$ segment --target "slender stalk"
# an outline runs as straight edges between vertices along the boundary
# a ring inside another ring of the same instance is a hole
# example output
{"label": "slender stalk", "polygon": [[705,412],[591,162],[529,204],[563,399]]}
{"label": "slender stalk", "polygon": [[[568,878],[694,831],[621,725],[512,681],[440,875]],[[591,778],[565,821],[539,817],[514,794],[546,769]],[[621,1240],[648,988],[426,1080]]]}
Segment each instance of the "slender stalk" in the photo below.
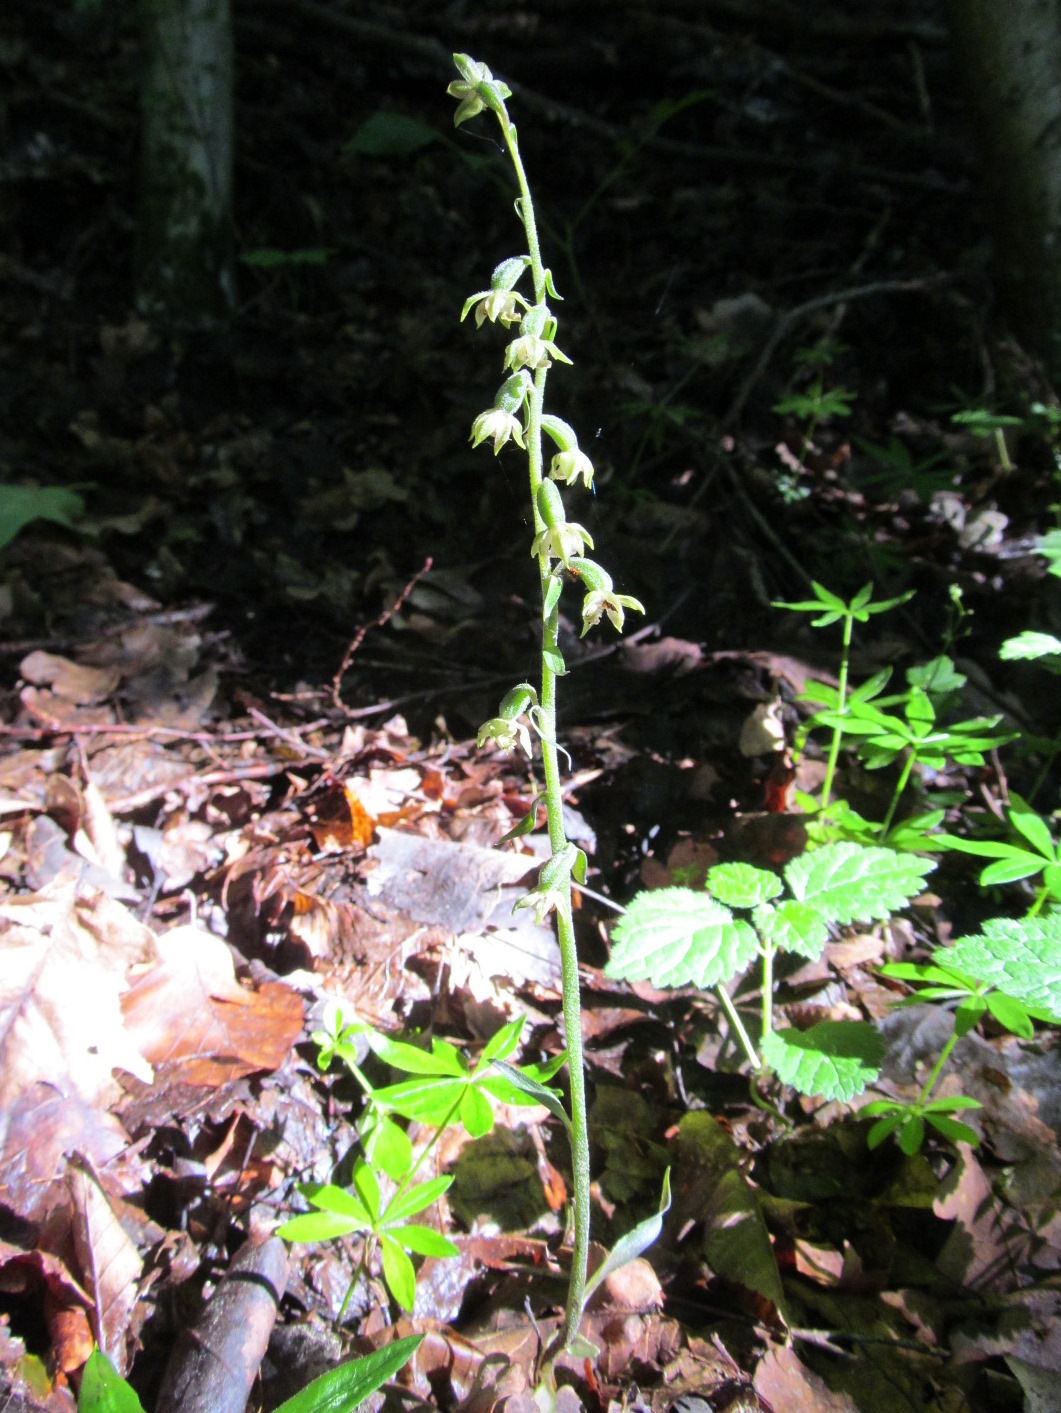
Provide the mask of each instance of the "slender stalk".
{"label": "slender stalk", "polygon": [[[573,924],[569,879],[566,899],[556,909],[558,939],[561,953],[562,1002],[569,1075],[573,1194],[573,1247],[563,1335],[564,1347],[570,1346],[579,1331],[587,1273],[590,1227],[590,1164],[577,950]],[[556,674],[548,664],[559,652],[559,607],[543,615],[541,684],[538,719],[550,847],[554,857],[567,846],[556,732]],[[532,196],[520,155],[515,128],[504,111],[498,116],[520,189],[518,210],[525,231],[536,303],[544,302],[547,292]],[[537,368],[528,401],[526,439],[531,500],[536,533],[544,527],[536,503],[543,475],[542,422],[547,367]],[[543,605],[551,574],[547,555],[538,557]]]}
{"label": "slender stalk", "polygon": [[745,1027],[731,998],[723,986],[716,987],[716,993],[733,1029],[739,1040],[751,1065],[758,1071],[760,1065],[760,1061]]}
{"label": "slender stalk", "polygon": [[904,763],[887,812],[880,828],[880,840],[885,840],[892,823],[899,802],[909,780],[916,758],[916,752],[911,750]]}
{"label": "slender stalk", "polygon": [[[849,614],[844,615],[843,637],[838,685],[838,710],[842,713],[846,708],[850,652],[853,629],[853,617]],[[842,727],[837,726],[833,732],[822,791],[821,810],[825,810],[829,803],[843,735]]]}

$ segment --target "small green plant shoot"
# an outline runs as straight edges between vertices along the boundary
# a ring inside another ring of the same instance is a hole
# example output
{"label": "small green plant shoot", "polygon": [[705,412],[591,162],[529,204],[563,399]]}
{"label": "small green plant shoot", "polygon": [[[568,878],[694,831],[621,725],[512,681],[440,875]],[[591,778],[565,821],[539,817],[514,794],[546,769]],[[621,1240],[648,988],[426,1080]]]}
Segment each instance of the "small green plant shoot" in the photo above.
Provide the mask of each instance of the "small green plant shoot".
{"label": "small green plant shoot", "polygon": [[[372,1354],[351,1361],[321,1375],[277,1409],[275,1413],[351,1413],[407,1363],[421,1342],[423,1336],[411,1336],[397,1340]],[[118,1374],[109,1358],[97,1348],[86,1362],[78,1397],[78,1413],[145,1413],[133,1388]]]}
{"label": "small green plant shoot", "polygon": [[[417,1279],[411,1256],[452,1257],[460,1254],[457,1246],[437,1229],[410,1220],[436,1202],[450,1187],[453,1178],[444,1175],[417,1181],[443,1130],[459,1122],[471,1138],[479,1138],[493,1129],[492,1099],[516,1105],[546,1102],[559,1108],[559,1100],[545,1083],[563,1064],[563,1054],[546,1065],[517,1067],[507,1062],[521,1041],[522,1019],[502,1027],[484,1047],[474,1069],[455,1046],[435,1037],[429,1050],[392,1038],[361,1022],[344,1023],[339,1007],[331,1009],[326,1030],[314,1033],[320,1069],[327,1069],[335,1058],[342,1061],[364,1091],[366,1104],[358,1125],[363,1155],[356,1160],[349,1186],[303,1182],[298,1189],[313,1211],[292,1217],[277,1230],[288,1241],[319,1242],[354,1234],[362,1236],[360,1260],[337,1317],[340,1323],[361,1275],[371,1272],[377,1252],[382,1278],[392,1298],[404,1310],[412,1312]],[[393,1069],[413,1077],[381,1088],[372,1084],[362,1066],[369,1051]],[[417,1156],[399,1117],[435,1130]]]}

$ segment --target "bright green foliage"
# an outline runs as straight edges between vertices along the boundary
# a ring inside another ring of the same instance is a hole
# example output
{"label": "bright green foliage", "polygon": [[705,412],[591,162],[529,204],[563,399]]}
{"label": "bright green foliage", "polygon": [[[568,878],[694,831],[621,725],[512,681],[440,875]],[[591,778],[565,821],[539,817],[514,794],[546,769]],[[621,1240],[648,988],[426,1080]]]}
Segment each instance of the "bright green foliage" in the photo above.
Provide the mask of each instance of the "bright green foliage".
{"label": "bright green foliage", "polygon": [[802,1093],[845,1102],[864,1091],[878,1076],[884,1053],[883,1041],[875,1026],[861,1022],[823,1022],[804,1031],[790,1029],[770,1033],[763,1037],[761,1048],[762,1057],[781,1081]]}
{"label": "bright green foliage", "polygon": [[437,1257],[454,1257],[460,1252],[454,1243],[434,1229],[406,1220],[439,1199],[452,1183],[452,1177],[441,1177],[413,1186],[403,1186],[384,1204],[378,1178],[372,1167],[363,1160],[356,1165],[350,1190],[329,1184],[301,1184],[299,1190],[316,1211],[291,1218],[278,1229],[278,1235],[289,1241],[314,1242],[330,1240],[358,1231],[373,1239],[380,1252],[383,1276],[390,1293],[401,1308],[411,1312],[415,1297],[416,1274],[408,1253]]}
{"label": "bright green foliage", "polygon": [[[445,1257],[458,1255],[458,1248],[437,1230],[407,1220],[439,1199],[452,1183],[448,1176],[415,1183],[416,1174],[443,1128],[459,1121],[472,1138],[483,1136],[494,1127],[490,1098],[514,1105],[538,1104],[547,1094],[551,1108],[563,1110],[558,1096],[545,1085],[565,1061],[563,1053],[545,1065],[530,1064],[520,1069],[506,1062],[520,1043],[523,1019],[502,1026],[484,1047],[474,1069],[457,1048],[435,1036],[427,1049],[394,1039],[361,1022],[345,1024],[337,1007],[324,1030],[315,1033],[319,1066],[325,1070],[334,1059],[341,1060],[362,1087],[367,1103],[359,1125],[363,1157],[357,1161],[349,1189],[332,1184],[301,1183],[299,1191],[314,1210],[291,1218],[277,1232],[288,1241],[319,1242],[357,1233],[364,1235],[361,1269],[377,1251],[383,1279],[396,1303],[407,1311],[414,1307],[416,1277],[411,1255]],[[363,1071],[358,1043],[390,1067],[413,1078],[383,1087],[375,1087]],[[410,1139],[395,1116],[438,1130],[416,1161]],[[344,1309],[356,1283],[356,1275],[343,1303]]]}
{"label": "bright green foliage", "polygon": [[[930,860],[842,841],[796,858],[785,868],[783,876],[742,864],[721,864],[707,873],[707,894],[683,887],[638,894],[612,934],[613,949],[605,974],[617,979],[648,980],[659,986],[723,987],[760,955],[764,961],[762,1043],[757,1056],[724,989],[718,994],[756,1069],[768,1068],[800,1092],[830,1098],[851,1099],[877,1076],[882,1050],[875,1028],[859,1023],[828,1023],[804,1032],[772,1030],[772,971],[774,952],[786,949],[814,960],[824,948],[831,926],[886,918],[922,890],[925,875],[935,866]],[[733,909],[751,912],[750,921],[734,917]]]}
{"label": "bright green foliage", "polygon": [[[321,1375],[277,1409],[275,1413],[352,1413],[373,1393],[404,1366],[422,1341],[423,1336],[410,1336],[395,1341],[372,1354],[351,1361]],[[129,1384],[119,1376],[108,1358],[97,1349],[89,1358],[84,1369],[78,1403],[78,1413],[143,1413],[142,1405]]]}
{"label": "bright green foliage", "polygon": [[867,1144],[870,1149],[876,1148],[894,1133],[901,1150],[910,1157],[919,1151],[924,1140],[926,1123],[948,1141],[954,1143],[964,1142],[972,1146],[978,1145],[978,1134],[969,1126],[950,1117],[953,1113],[981,1108],[978,1101],[961,1095],[905,1104],[900,1101],[874,1101],[862,1107],[861,1116],[878,1118],[867,1133]]}
{"label": "bright green foliage", "polygon": [[[982,934],[962,937],[942,953],[948,961],[1027,1008],[1031,1015],[1061,1025],[1061,914],[1051,913],[1043,917],[1018,920],[1001,918],[984,922]],[[1010,1029],[1015,1029],[995,1011],[996,1018]]]}
{"label": "bright green foliage", "polygon": [[1046,901],[1061,902],[1061,852],[1045,820],[1020,796],[1011,792],[1009,805],[1005,808],[1005,817],[1010,829],[1011,840],[971,839],[951,834],[936,836],[935,843],[939,847],[994,860],[981,871],[979,882],[986,887],[1019,881],[1042,874],[1042,883],[1030,910],[1036,914]]}

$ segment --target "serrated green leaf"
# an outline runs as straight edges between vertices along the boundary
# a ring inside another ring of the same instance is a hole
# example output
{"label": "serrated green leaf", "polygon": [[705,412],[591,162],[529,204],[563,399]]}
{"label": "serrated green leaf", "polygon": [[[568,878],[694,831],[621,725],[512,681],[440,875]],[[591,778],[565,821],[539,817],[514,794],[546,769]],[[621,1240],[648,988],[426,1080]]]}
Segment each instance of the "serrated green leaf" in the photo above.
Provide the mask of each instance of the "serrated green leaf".
{"label": "serrated green leaf", "polygon": [[706,875],[706,887],[717,901],[728,907],[750,909],[779,895],[783,890],[783,883],[774,873],[742,863],[725,863],[711,868]]}
{"label": "serrated green leaf", "polygon": [[405,1249],[419,1255],[438,1258],[450,1258],[459,1256],[460,1250],[456,1244],[435,1229],[418,1224],[407,1224],[388,1228],[388,1233]]}
{"label": "serrated green leaf", "polygon": [[604,973],[612,979],[651,980],[655,986],[696,986],[706,989],[723,983],[745,970],[757,953],[757,935],[747,923],[734,920],[728,909],[699,892],[684,887],[637,894],[612,934],[613,951]]}
{"label": "serrated green leaf", "polygon": [[[1007,640],[999,648],[999,657],[1003,660],[1032,660],[1061,653],[1061,640],[1050,634],[1027,630]],[[1059,572],[1056,566],[1053,572]]]}
{"label": "serrated green leaf", "polygon": [[145,1413],[135,1392],[125,1380],[119,1375],[108,1357],[97,1348],[89,1357],[83,1372],[77,1407],[79,1413]]}
{"label": "serrated green leaf", "polygon": [[995,989],[1050,1015],[1055,1023],[1061,1024],[1061,915],[1049,914],[1041,918],[993,919],[983,924],[983,934],[963,937],[947,949],[947,959]]}
{"label": "serrated green leaf", "polygon": [[798,954],[814,961],[819,957],[828,939],[828,924],[813,905],[787,898],[776,906],[764,905],[754,911],[753,922],[760,933],[773,947]]}
{"label": "serrated green leaf", "polygon": [[372,1354],[351,1361],[320,1376],[277,1409],[275,1413],[353,1413],[374,1392],[403,1367],[422,1341],[422,1334],[397,1340]]}
{"label": "serrated green leaf", "polygon": [[785,869],[785,877],[794,897],[812,905],[826,921],[837,923],[879,920],[902,908],[923,889],[925,876],[935,868],[933,861],[876,847],[867,847],[849,842],[840,842],[794,859]]}
{"label": "serrated green leaf", "polygon": [[415,1270],[409,1257],[396,1240],[387,1233],[383,1233],[380,1237],[381,1263],[385,1282],[392,1296],[398,1305],[408,1313],[412,1313],[415,1300],[416,1277]]}
{"label": "serrated green leaf", "polygon": [[761,1056],[781,1080],[803,1094],[847,1102],[877,1079],[884,1054],[883,1040],[875,1026],[864,1022],[823,1022],[802,1032],[791,1029],[765,1034],[761,1043]]}

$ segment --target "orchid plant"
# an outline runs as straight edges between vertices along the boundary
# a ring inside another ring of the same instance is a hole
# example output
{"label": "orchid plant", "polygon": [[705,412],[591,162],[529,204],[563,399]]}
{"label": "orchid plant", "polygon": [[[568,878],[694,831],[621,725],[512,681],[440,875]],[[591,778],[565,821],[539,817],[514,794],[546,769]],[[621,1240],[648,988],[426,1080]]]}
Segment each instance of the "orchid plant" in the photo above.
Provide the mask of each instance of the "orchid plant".
{"label": "orchid plant", "polygon": [[[540,798],[545,802],[550,854],[533,889],[515,905],[533,909],[540,920],[555,916],[561,956],[563,1010],[569,1078],[570,1115],[565,1121],[572,1149],[573,1202],[571,1271],[564,1323],[557,1343],[543,1357],[546,1382],[557,1351],[588,1352],[578,1332],[586,1300],[603,1273],[633,1258],[658,1235],[663,1212],[648,1219],[623,1238],[587,1286],[590,1209],[589,1153],[577,955],[572,912],[572,885],[585,881],[586,855],[565,836],[556,716],[557,681],[566,671],[560,644],[560,600],[567,581],[582,588],[582,635],[606,618],[621,633],[627,612],[645,612],[638,600],[617,592],[610,573],[586,554],[595,548],[589,531],[568,517],[560,487],[592,487],[594,468],[569,423],[544,410],[547,375],[554,364],[572,362],[557,344],[557,321],[548,301],[561,299],[541,255],[533,201],[513,125],[505,104],[512,91],[484,65],[460,53],[453,58],[460,76],[447,90],[459,103],[454,119],[456,127],[488,110],[498,122],[519,189],[515,205],[526,242],[526,253],[505,259],[495,268],[489,286],[466,299],[461,320],[473,312],[478,328],[488,322],[515,330],[503,356],[504,377],[490,407],[473,420],[470,439],[475,447],[489,443],[496,457],[511,443],[526,456],[534,534],[529,551],[538,563],[541,595],[541,648],[540,687],[522,681],[503,698],[497,716],[484,723],[477,736],[480,747],[490,742],[506,751],[519,746],[530,756],[537,737],[544,785],[529,814],[507,837],[533,830]],[[543,444],[547,438],[553,452],[546,468]]]}

